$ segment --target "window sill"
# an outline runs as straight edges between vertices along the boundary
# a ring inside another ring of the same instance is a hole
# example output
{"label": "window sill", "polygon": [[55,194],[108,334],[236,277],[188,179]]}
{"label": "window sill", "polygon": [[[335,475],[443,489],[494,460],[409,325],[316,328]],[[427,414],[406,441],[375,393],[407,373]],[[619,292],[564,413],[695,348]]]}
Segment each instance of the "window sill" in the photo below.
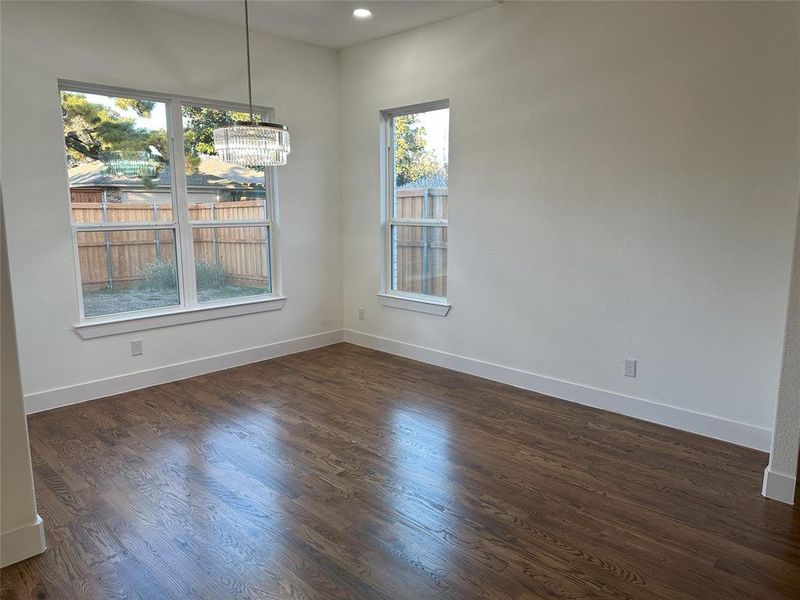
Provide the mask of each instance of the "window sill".
{"label": "window sill", "polygon": [[280,310],[285,306],[286,297],[269,296],[269,297],[222,305],[218,304],[187,309],[177,309],[155,314],[109,318],[87,321],[73,327],[81,338],[88,339],[160,328],[196,322],[218,319],[262,312]]}
{"label": "window sill", "polygon": [[445,317],[453,306],[444,299],[434,299],[426,297],[383,293],[378,293],[379,300],[383,306],[418,312]]}

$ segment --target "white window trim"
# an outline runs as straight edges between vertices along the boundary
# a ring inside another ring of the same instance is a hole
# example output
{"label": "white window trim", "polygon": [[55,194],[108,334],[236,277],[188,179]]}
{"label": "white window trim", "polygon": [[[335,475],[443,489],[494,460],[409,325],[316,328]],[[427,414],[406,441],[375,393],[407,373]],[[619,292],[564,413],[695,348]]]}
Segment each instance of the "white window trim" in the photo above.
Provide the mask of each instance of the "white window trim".
{"label": "white window trim", "polygon": [[392,129],[392,120],[396,116],[449,108],[450,104],[448,99],[434,101],[381,111],[380,145],[382,149],[380,165],[381,195],[381,244],[383,255],[381,274],[380,291],[377,296],[383,306],[446,317],[452,307],[446,297],[410,293],[392,289],[392,266],[391,235],[392,225],[448,226],[448,221],[432,219],[402,219],[393,217],[394,172],[393,174],[394,142]]}
{"label": "white window trim", "polygon": [[266,297],[260,296],[256,298],[248,297],[234,303],[204,304],[197,307],[155,311],[140,311],[142,314],[132,312],[126,313],[124,318],[110,318],[93,320],[78,324],[73,328],[82,339],[91,339],[108,336],[173,326],[183,324],[278,310],[284,308],[286,297],[270,296]]}
{"label": "white window trim", "polygon": [[444,298],[433,296],[411,294],[394,291],[391,293],[378,293],[378,299],[383,306],[445,317],[449,312],[452,307]]}
{"label": "white window trim", "polygon": [[[187,179],[178,173],[185,173],[185,162],[181,106],[188,105],[248,112],[248,106],[238,103],[197,98],[181,95],[145,91],[66,80],[58,80],[59,103],[62,91],[131,98],[165,103],[172,175],[171,190],[174,218],[173,222],[93,224],[76,224],[72,222],[68,175],[65,170],[68,216],[72,231],[73,251],[80,322],[73,327],[81,338],[87,339],[208,320],[282,309],[287,300],[282,294],[282,279],[279,256],[279,213],[277,169],[272,166],[268,178],[266,219],[254,221],[218,222],[193,222],[189,221]],[[173,231],[178,272],[180,304],[162,308],[90,317],[85,317],[77,236],[80,231],[109,231],[114,230],[145,229],[164,229]],[[193,228],[215,226],[257,226],[267,228],[272,293],[210,303],[198,303],[196,293],[193,248]],[[253,112],[273,121],[274,111],[271,107],[255,106]]]}

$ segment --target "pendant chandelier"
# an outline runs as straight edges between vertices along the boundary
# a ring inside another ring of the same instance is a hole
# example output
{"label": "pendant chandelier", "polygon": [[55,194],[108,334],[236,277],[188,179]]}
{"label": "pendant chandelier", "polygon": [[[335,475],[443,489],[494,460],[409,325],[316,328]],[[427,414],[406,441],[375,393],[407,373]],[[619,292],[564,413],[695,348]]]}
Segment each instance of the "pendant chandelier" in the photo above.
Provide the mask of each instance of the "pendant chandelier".
{"label": "pendant chandelier", "polygon": [[287,127],[279,124],[267,122],[256,122],[253,113],[248,1],[244,0],[245,8],[246,49],[249,109],[250,120],[215,129],[213,133],[215,148],[221,160],[228,163],[246,167],[285,166],[290,150],[290,135]]}

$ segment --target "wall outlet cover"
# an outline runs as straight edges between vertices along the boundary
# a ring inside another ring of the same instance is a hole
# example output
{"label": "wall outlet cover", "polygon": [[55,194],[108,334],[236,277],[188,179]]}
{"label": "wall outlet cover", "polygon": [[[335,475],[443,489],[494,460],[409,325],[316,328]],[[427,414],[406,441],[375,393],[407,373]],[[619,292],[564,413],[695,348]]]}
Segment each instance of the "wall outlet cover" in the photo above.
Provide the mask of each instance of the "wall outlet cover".
{"label": "wall outlet cover", "polygon": [[637,361],[630,359],[626,359],[624,362],[624,375],[627,377],[636,377]]}

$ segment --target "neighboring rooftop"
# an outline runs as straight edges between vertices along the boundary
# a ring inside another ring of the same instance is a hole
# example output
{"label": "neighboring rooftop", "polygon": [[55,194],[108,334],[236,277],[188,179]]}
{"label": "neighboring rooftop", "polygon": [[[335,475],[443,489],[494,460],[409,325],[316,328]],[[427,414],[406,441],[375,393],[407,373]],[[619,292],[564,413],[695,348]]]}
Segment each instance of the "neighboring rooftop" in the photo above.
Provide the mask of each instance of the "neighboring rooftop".
{"label": "neighboring rooftop", "polygon": [[[264,186],[264,174],[255,170],[226,163],[215,156],[202,156],[196,173],[187,174],[187,187],[192,188],[234,188]],[[142,178],[135,176],[114,175],[107,172],[101,161],[92,161],[80,164],[68,170],[69,184],[71,188],[92,187],[146,187]],[[171,184],[171,172],[169,164],[160,168],[157,176],[152,179],[153,186],[160,188],[169,188]]]}

